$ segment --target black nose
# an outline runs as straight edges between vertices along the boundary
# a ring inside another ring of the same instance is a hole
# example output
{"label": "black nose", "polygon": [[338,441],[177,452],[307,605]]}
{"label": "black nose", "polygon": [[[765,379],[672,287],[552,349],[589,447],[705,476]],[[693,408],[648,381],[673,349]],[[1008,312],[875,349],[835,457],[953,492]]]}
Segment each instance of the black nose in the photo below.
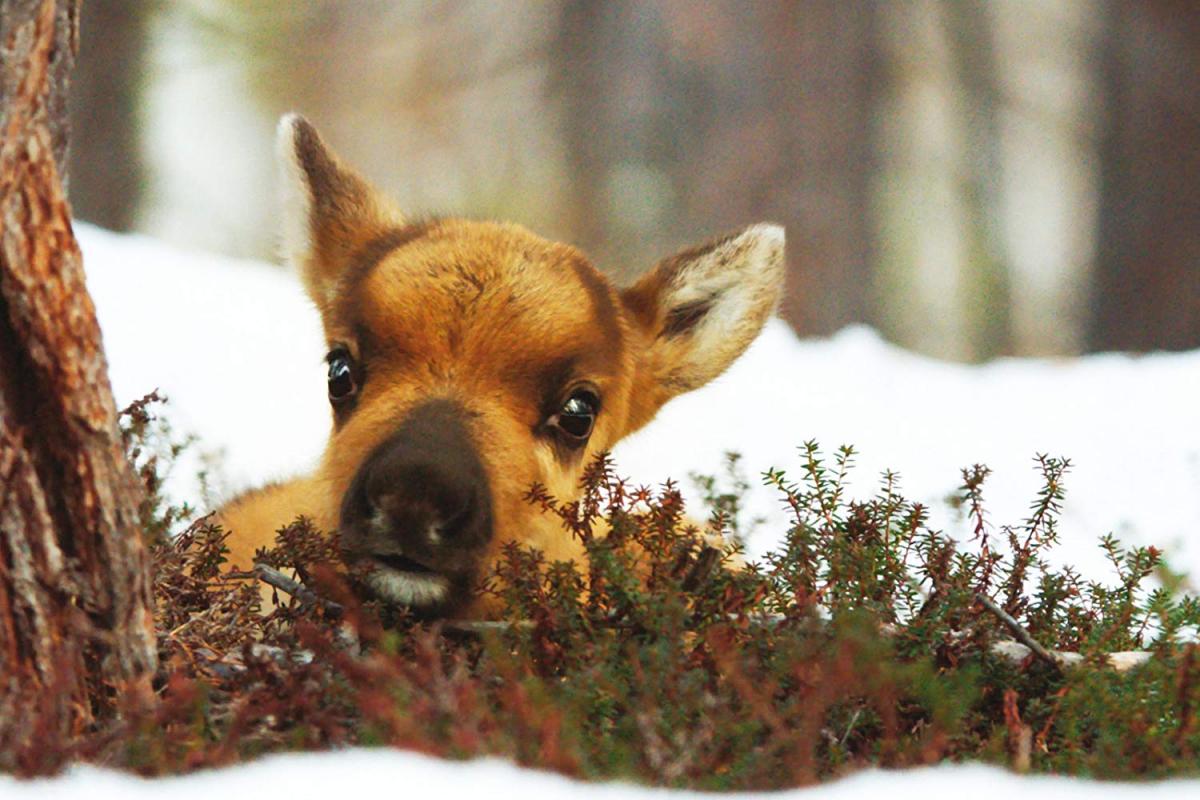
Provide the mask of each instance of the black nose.
{"label": "black nose", "polygon": [[454,469],[442,459],[424,459],[399,447],[392,447],[366,471],[365,498],[371,514],[369,524],[383,527],[400,537],[402,543],[417,543],[411,540],[423,539],[428,546],[456,543],[477,528],[478,504],[476,500],[475,477]]}
{"label": "black nose", "polygon": [[381,557],[404,557],[432,567],[452,556],[451,561],[486,544],[491,536],[491,505],[487,477],[465,423],[466,415],[462,407],[446,400],[423,404],[408,415],[397,432],[375,448],[360,467],[344,499],[342,510],[342,546],[357,554]]}

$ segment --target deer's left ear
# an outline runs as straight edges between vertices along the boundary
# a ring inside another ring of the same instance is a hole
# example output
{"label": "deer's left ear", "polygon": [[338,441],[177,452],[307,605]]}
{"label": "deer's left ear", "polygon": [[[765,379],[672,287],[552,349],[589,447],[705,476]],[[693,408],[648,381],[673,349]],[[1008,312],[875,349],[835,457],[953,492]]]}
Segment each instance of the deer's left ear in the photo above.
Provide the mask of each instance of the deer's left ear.
{"label": "deer's left ear", "polygon": [[277,152],[283,180],[283,243],[286,258],[299,273],[310,296],[324,315],[338,293],[339,280],[357,253],[373,240],[403,223],[403,217],[388,199],[342,162],[327,146],[311,123],[295,113],[285,115],[280,121],[277,132]]}
{"label": "deer's left ear", "polygon": [[700,387],[723,372],[756,337],[780,300],[784,271],[784,229],[778,225],[758,224],[713,242],[684,251],[666,259],[621,294],[625,304],[642,329],[646,343],[630,429],[641,426],[671,397]]}

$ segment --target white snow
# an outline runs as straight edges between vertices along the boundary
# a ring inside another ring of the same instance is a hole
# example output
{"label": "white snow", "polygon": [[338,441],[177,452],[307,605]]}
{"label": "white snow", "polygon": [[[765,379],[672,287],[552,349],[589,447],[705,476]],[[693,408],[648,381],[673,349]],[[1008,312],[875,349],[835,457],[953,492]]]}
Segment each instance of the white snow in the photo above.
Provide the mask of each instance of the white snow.
{"label": "white snow", "polygon": [[[324,369],[324,343],[317,316],[297,281],[282,269],[265,263],[227,259],[177,250],[142,236],[120,236],[82,223],[76,224],[91,292],[97,308],[118,407],[157,388],[171,399],[167,415],[177,431],[196,433],[207,450],[221,453],[227,491],[302,472],[318,458],[329,428]],[[196,498],[190,465],[181,465],[172,488],[179,497]]]}
{"label": "white snow", "polygon": [[[90,767],[76,767],[63,777],[22,783],[0,775],[0,795],[7,800],[59,800],[65,798],[129,800],[212,800],[216,798],[285,798],[289,800],[327,799],[351,793],[357,797],[402,797],[409,793],[440,800],[520,798],[524,800],[633,800],[649,798],[704,800],[718,795],[647,788],[624,783],[585,783],[538,771],[522,769],[495,759],[448,762],[409,752],[359,749],[339,752],[276,756],[225,770],[203,772],[188,776],[146,780]],[[889,800],[928,800],[946,797],[969,797],[973,800],[1039,800],[1177,800],[1192,800],[1200,790],[1200,780],[1188,780],[1135,784],[1100,783],[1057,777],[1024,777],[981,765],[951,765],[902,771],[866,770],[841,780],[813,788],[776,792],[741,793],[727,796],[806,800],[860,800],[885,797]]]}
{"label": "white snow", "polygon": [[[930,503],[936,523],[956,530],[960,524],[941,500],[960,483],[959,468],[981,461],[994,469],[987,486],[992,523],[1019,522],[1039,485],[1031,459],[1038,452],[1071,457],[1060,557],[1097,577],[1109,577],[1095,545],[1100,534],[1114,530],[1130,542],[1163,545],[1176,568],[1200,575],[1200,424],[1200,352],[1139,357],[1104,355],[1062,360],[1009,360],[976,367],[937,362],[892,347],[867,328],[850,328],[827,340],[800,340],[781,322],[774,320],[745,357],[711,386],[668,404],[656,421],[616,450],[618,469],[645,483],[673,476],[689,489],[688,472],[720,473],[723,451],[737,449],[751,478],[772,465],[800,474],[795,448],[806,439],[818,439],[829,454],[841,443],[853,444],[859,452],[854,488],[866,495],[884,468],[897,470],[908,497]],[[175,428],[198,433],[207,448],[223,451],[226,492],[302,471],[316,459],[328,430],[320,328],[315,312],[290,274],[268,265],[179,252],[144,238],[120,236],[79,224],[78,232],[104,335],[119,405],[158,387],[169,395]],[[495,762],[447,763],[397,752],[352,751],[277,757],[227,771],[148,783],[81,766],[60,780],[19,784],[0,778],[4,798],[194,796],[255,790],[286,796],[324,796],[349,787],[418,787],[439,795],[614,796],[648,796],[651,790],[615,785],[589,786]],[[1085,781],[1019,777],[983,767],[946,767],[901,773],[872,772],[800,794],[814,798],[888,795],[925,798],[951,792],[978,796],[1081,797],[1197,797],[1200,782],[1099,786]],[[752,491],[750,512],[782,520],[777,497],[763,487]],[[750,539],[752,553],[769,548],[782,528],[767,523]],[[171,486],[179,496],[196,496],[186,473]]]}

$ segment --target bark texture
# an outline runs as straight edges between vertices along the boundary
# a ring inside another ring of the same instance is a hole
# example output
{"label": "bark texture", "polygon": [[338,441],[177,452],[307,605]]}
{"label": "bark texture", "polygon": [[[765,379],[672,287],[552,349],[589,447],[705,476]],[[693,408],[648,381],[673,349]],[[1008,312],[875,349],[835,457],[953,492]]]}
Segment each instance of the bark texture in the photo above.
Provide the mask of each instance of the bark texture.
{"label": "bark texture", "polygon": [[21,768],[24,751],[62,744],[133,698],[147,699],[156,656],[146,552],[137,526],[141,489],[124,454],[95,311],[86,289],[82,262],[62,184],[67,142],[66,87],[77,44],[78,0],[0,0],[0,417],[0,767]]}

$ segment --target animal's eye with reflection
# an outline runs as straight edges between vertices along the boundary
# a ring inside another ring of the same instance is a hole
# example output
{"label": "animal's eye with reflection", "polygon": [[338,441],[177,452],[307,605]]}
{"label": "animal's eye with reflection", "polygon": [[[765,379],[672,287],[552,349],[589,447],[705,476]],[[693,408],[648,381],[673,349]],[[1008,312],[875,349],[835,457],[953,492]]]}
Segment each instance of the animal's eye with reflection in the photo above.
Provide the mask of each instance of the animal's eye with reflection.
{"label": "animal's eye with reflection", "polygon": [[337,404],[347,401],[357,393],[359,386],[356,378],[353,360],[349,352],[343,348],[336,348],[327,355],[328,370],[328,395],[331,402]]}
{"label": "animal's eye with reflection", "polygon": [[574,390],[556,414],[551,416],[548,422],[567,444],[578,447],[586,443],[592,432],[599,407],[599,398],[595,392],[586,387]]}

